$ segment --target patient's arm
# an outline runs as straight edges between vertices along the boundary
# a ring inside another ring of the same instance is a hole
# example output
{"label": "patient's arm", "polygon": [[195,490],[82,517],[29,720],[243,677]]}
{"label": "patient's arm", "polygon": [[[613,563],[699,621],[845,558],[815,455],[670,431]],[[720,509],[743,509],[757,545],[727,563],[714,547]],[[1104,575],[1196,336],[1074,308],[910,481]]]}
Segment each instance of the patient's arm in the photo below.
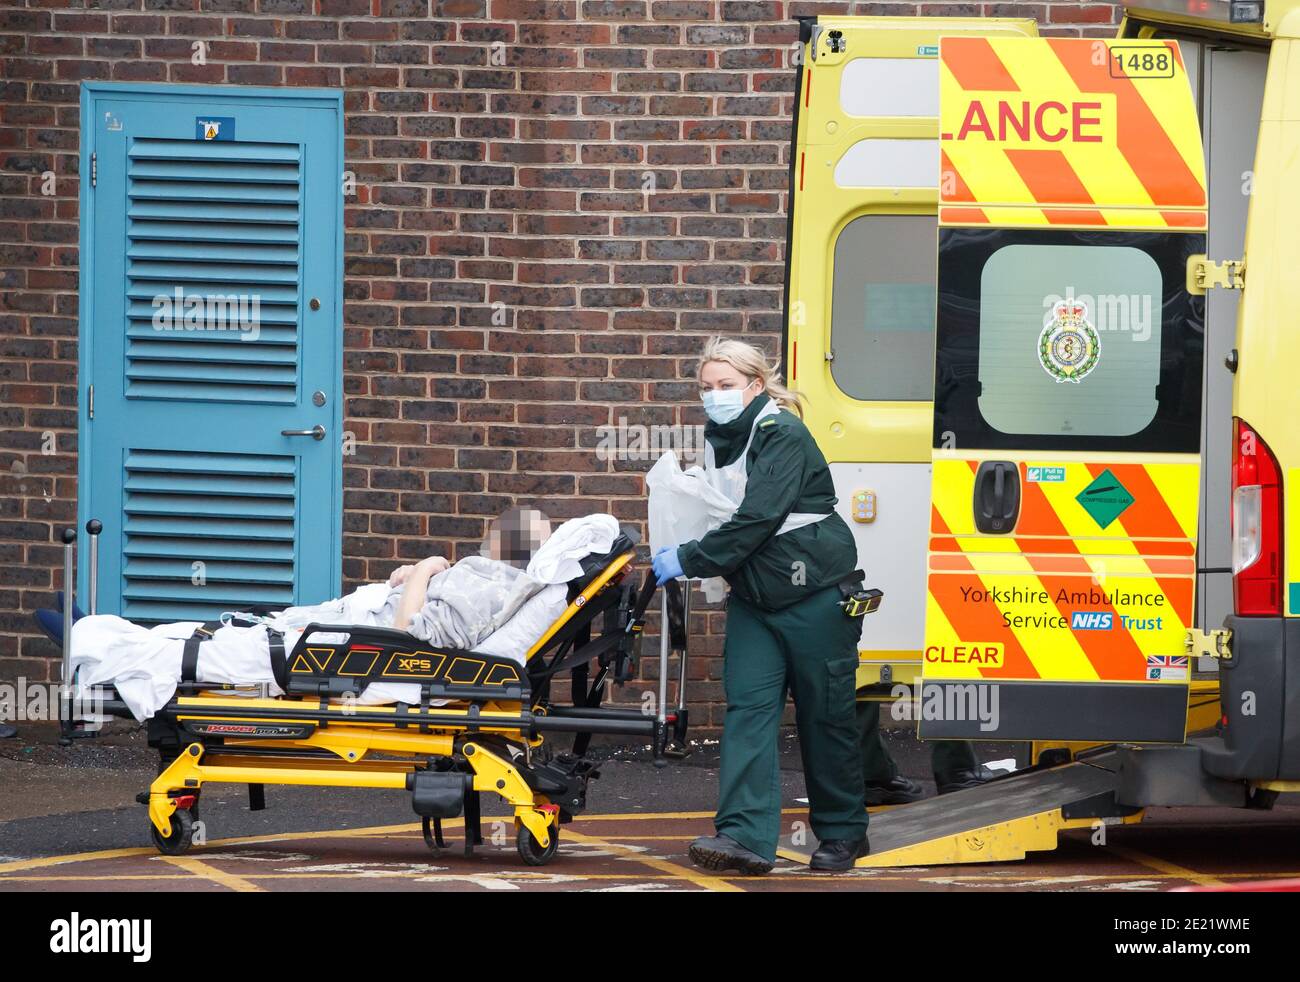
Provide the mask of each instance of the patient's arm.
{"label": "patient's arm", "polygon": [[[403,584],[403,590],[394,619],[393,626],[399,630],[407,630],[413,617],[425,604],[429,580],[435,575],[449,568],[451,564],[444,558],[435,556],[424,560],[412,567],[405,567],[396,571],[390,581],[394,585]],[[407,571],[402,579],[393,582],[404,570]]]}

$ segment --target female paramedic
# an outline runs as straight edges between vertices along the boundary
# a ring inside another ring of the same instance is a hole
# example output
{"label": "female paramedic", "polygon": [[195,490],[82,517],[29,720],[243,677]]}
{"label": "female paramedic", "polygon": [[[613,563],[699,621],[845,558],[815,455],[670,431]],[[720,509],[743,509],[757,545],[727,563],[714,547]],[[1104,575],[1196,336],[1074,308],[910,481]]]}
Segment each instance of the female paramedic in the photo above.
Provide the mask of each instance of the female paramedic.
{"label": "female paramedic", "polygon": [[724,577],[729,584],[723,676],[727,706],[724,720],[716,835],[698,838],[690,846],[691,860],[704,868],[762,874],[772,869],[778,840],[781,798],[777,736],[788,689],[794,699],[813,831],[821,842],[809,864],[816,870],[845,870],[868,851],[855,700],[857,646],[863,622],[845,613],[841,584],[851,590],[857,551],[849,527],[834,511],[836,500],[828,464],[799,416],[801,397],[784,387],[760,350],[736,339],[713,338],[704,348],[699,362],[699,384],[706,415],[705,475],[708,481],[740,504],[730,519],[698,540],[658,550],[652,561],[659,584],[676,577]]}

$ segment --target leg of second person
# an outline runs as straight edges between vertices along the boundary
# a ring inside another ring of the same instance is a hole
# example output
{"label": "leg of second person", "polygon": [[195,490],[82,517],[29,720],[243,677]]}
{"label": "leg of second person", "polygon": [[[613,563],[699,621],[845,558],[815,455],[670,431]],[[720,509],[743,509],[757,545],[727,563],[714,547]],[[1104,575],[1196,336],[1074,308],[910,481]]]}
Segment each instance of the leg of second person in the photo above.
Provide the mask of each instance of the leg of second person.
{"label": "leg of second person", "polygon": [[932,764],[935,781],[941,793],[979,786],[985,780],[981,774],[981,765],[976,756],[973,745],[968,741],[935,741],[932,753]]}
{"label": "leg of second person", "polygon": [[861,747],[862,778],[865,786],[885,786],[891,783],[899,774],[896,764],[884,743],[880,730],[880,702],[863,700],[856,703],[856,711]]}
{"label": "leg of second person", "polygon": [[718,834],[727,836],[769,861],[774,861],[779,830],[781,795],[779,764],[779,726],[785,702],[786,684],[786,661],[778,641],[756,610],[734,596],[728,602],[723,673],[727,706],[721,744],[719,803],[714,825]]}

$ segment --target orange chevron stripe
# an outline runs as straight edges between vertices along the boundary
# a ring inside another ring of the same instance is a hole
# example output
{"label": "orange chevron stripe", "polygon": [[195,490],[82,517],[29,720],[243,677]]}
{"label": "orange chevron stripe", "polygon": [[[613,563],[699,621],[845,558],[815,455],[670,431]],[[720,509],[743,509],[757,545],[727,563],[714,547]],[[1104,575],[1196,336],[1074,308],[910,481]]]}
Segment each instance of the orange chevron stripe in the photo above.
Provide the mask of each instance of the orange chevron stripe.
{"label": "orange chevron stripe", "polygon": [[[1110,469],[1132,494],[1136,501],[1117,519],[1129,535],[1184,539],[1183,545],[1187,556],[1194,556],[1194,549],[1164,499],[1145,466],[1137,464],[1111,465]],[[1193,590],[1191,581],[1183,578],[1168,578],[1156,576],[1157,583],[1166,594],[1184,625],[1191,625],[1193,603]],[[1182,561],[1181,573],[1194,575],[1195,561],[1190,558]],[[1089,471],[1095,475],[1101,473],[1100,468],[1090,466]],[[1174,596],[1179,598],[1175,604]]]}
{"label": "orange chevron stripe", "polygon": [[942,518],[937,507],[932,502],[931,513],[931,534],[949,534],[949,530]]}
{"label": "orange chevron stripe", "polygon": [[952,74],[962,89],[980,91],[1019,91],[1019,87],[986,38],[980,37],[953,37],[944,39],[944,65]]}
{"label": "orange chevron stripe", "polygon": [[1086,631],[1075,632],[1074,637],[1101,679],[1131,679],[1144,677],[1145,658],[1135,638],[1127,631],[1119,628],[1119,612],[1109,603],[1077,605],[1067,601],[1057,603],[1056,596],[1060,590],[1075,591],[1083,589],[1085,584],[1099,590],[1105,589],[1097,586],[1091,578],[1080,582],[1079,577],[1042,575],[1039,580],[1052,596],[1053,602],[1063,617],[1069,620],[1076,610],[1111,612],[1115,626],[1115,630],[1094,632]]}
{"label": "orange chevron stripe", "polygon": [[1160,215],[1169,226],[1197,230],[1205,230],[1207,226],[1207,215],[1203,212],[1165,211],[1161,211]]}
{"label": "orange chevron stripe", "polygon": [[1086,467],[1095,479],[1108,468],[1128,490],[1135,500],[1120,516],[1118,520],[1129,535],[1153,538],[1186,539],[1186,534],[1166,504],[1163,495],[1152,480],[1146,467],[1141,464],[1090,464]]}
{"label": "orange chevron stripe", "polygon": [[1095,202],[1062,151],[1055,149],[1008,149],[1003,151],[1037,202],[1045,204],[1066,205],[1091,205]]}
{"label": "orange chevron stripe", "polygon": [[[1138,666],[1145,667],[1145,659],[1135,639],[1126,631],[1117,630],[1112,632],[1078,632],[1073,635],[1101,678],[1132,678]],[[1103,603],[1082,608],[1056,599],[1062,589],[1069,591],[1080,589],[1079,577],[1056,575],[1040,575],[1039,579],[1052,597],[1054,603],[1061,615],[1069,619],[1075,610],[1086,609],[1109,612],[1118,624],[1119,613],[1111,604]],[[1068,533],[1038,485],[1025,482],[1021,496],[1040,497],[1045,510],[1050,511],[1056,528],[1056,534],[1064,536]],[[1068,546],[1068,552],[1078,552],[1072,539],[1067,538],[1060,541]],[[1084,561],[1084,573],[1090,577],[1087,582],[1092,585],[1092,570]]]}
{"label": "orange chevron stripe", "polygon": [[941,208],[940,213],[940,219],[943,224],[989,224],[990,220],[985,212],[978,208]]}
{"label": "orange chevron stripe", "polygon": [[[1104,70],[1095,64],[1089,46],[1056,38],[1047,40],[1055,54],[1080,90],[1087,93],[1107,93],[1115,96],[1117,103],[1117,138],[1119,150],[1155,204],[1160,207],[1202,207],[1206,206],[1205,191],[1132,81],[1125,77],[1112,77],[1108,65]],[[1168,44],[1175,51],[1177,44]]]}
{"label": "orange chevron stripe", "polygon": [[985,586],[978,574],[972,572],[968,575],[951,574],[937,574],[929,576],[929,593],[943,610],[958,637],[972,641],[990,641],[995,639],[1003,644],[1004,653],[1003,666],[997,669],[982,669],[981,673],[987,677],[1038,679],[1041,675],[1013,632],[1003,626],[997,606],[993,603],[970,605],[964,603],[961,594],[961,587],[983,590]]}

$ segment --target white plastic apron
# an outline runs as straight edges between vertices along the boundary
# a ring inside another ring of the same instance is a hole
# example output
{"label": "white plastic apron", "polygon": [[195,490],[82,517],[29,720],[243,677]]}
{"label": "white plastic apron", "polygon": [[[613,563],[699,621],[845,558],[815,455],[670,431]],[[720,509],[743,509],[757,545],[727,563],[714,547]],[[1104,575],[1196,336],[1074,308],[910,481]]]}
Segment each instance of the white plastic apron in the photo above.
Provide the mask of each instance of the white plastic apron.
{"label": "white plastic apron", "polygon": [[[719,467],[716,462],[713,446],[706,439],[704,454],[704,478],[707,483],[736,503],[737,510],[744,499],[747,483],[747,456],[756,430],[760,421],[781,411],[775,401],[769,400],[768,404],[759,412],[754,421],[745,447],[732,463]],[[830,513],[821,514],[807,513],[790,513],[775,534],[780,535],[820,521],[828,517]]]}

